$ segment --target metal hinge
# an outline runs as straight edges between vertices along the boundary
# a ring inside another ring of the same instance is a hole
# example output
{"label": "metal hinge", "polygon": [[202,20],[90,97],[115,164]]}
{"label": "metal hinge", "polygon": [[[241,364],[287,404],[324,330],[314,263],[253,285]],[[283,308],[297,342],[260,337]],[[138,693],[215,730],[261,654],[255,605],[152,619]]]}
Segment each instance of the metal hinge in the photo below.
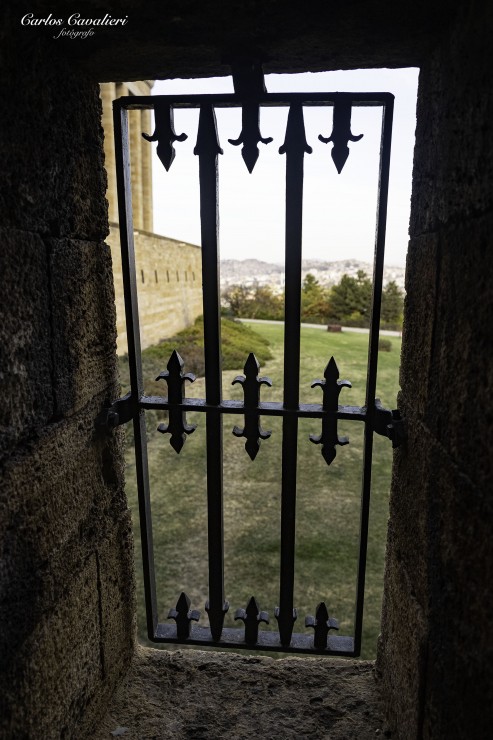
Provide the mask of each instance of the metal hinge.
{"label": "metal hinge", "polygon": [[380,399],[375,399],[375,405],[373,421],[373,428],[374,432],[382,436],[386,436],[391,440],[393,449],[399,446],[407,437],[407,427],[406,420],[402,418],[398,409],[392,410],[387,409],[382,406]]}
{"label": "metal hinge", "polygon": [[133,404],[130,392],[123,397],[119,399],[109,406],[105,407],[96,419],[96,425],[105,428],[109,431],[120,425],[124,424],[131,420],[133,416]]}

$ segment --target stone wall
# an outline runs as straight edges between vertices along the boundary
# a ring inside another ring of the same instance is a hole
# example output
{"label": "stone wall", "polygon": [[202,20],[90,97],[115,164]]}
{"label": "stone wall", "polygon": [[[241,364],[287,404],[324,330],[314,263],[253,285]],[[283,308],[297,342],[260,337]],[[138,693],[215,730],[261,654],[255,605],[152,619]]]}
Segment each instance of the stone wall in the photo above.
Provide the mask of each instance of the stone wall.
{"label": "stone wall", "polygon": [[1,350],[0,495],[0,736],[4,738],[50,738],[84,737],[103,709],[128,665],[133,648],[134,619],[131,523],[123,488],[123,458],[120,432],[109,437],[94,424],[102,405],[119,394],[114,347],[116,338],[110,250],[103,242],[108,231],[102,149],[101,111],[97,84],[74,72],[66,61],[17,35],[17,25],[2,24],[0,72],[6,108],[1,118],[0,157],[2,176],[0,183],[0,344]]}
{"label": "stone wall", "polygon": [[401,379],[401,408],[408,421],[409,441],[396,455],[390,515],[383,621],[378,664],[382,673],[388,711],[400,738],[485,738],[491,735],[493,696],[493,643],[490,623],[493,610],[493,539],[490,532],[493,519],[491,438],[493,375],[493,252],[492,248],[493,106],[490,71],[493,67],[491,6],[466,5],[452,34],[440,39],[420,73],[410,241],[408,257]]}
{"label": "stone wall", "polygon": [[[202,314],[202,271],[200,247],[142,231],[134,231],[138,296],[142,348],[158,343],[162,339],[170,337],[186,327],[191,325],[196,317]],[[117,354],[127,353],[127,346],[123,291],[119,227],[112,223],[107,241],[110,246],[113,266],[117,323]]]}

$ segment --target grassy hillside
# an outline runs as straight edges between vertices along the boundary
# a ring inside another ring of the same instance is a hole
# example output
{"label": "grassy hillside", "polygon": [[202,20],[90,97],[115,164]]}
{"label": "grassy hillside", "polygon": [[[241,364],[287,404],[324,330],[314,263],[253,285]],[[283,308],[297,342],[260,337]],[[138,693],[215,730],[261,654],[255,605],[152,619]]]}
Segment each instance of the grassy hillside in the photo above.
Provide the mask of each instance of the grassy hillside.
{"label": "grassy hillside", "polygon": [[[320,453],[320,447],[309,442],[309,434],[320,432],[320,420],[301,420],[299,438],[295,605],[299,609],[295,631],[304,631],[304,616],[313,613],[318,601],[326,600],[330,614],[341,621],[340,635],[352,630],[354,605],[362,462],[362,423],[354,422],[339,423],[339,430],[350,437],[350,445],[337,448],[337,458],[328,468]],[[254,463],[244,451],[244,441],[231,435],[233,424],[242,424],[242,418],[228,415],[223,419],[224,441],[225,588],[230,607],[226,623],[233,624],[234,611],[255,595],[262,609],[270,611],[270,629],[278,629],[273,614],[278,598],[281,443],[281,421],[272,417],[262,419],[262,427],[272,430],[272,437],[264,442]],[[163,620],[183,589],[205,618],[204,606],[207,596],[207,549],[205,463],[205,421],[202,414],[190,413],[187,420],[198,425],[178,456],[170,446],[168,437],[155,433],[155,417],[149,424],[149,455],[159,614]],[[322,378],[325,365],[333,353],[339,367],[341,379],[350,379],[354,388],[341,391],[340,402],[358,406],[364,402],[368,336],[350,333],[332,334],[316,329],[302,329],[301,402],[320,402],[321,390],[309,388],[314,379]],[[379,624],[392,452],[389,440],[375,438],[371,519],[368,558],[363,657],[374,657]],[[270,343],[272,358],[261,365],[261,373],[272,377],[273,389],[262,388],[262,400],[280,400],[282,396],[282,326],[254,324],[254,330]],[[387,407],[395,406],[401,340],[393,339],[391,352],[381,352],[377,393]],[[138,524],[133,460],[129,454],[127,488],[130,504],[135,514],[139,631],[144,634],[144,608],[141,584]],[[224,398],[242,398],[241,388],[230,383],[241,368],[243,359],[234,370],[223,372]],[[200,378],[186,388],[189,396],[204,397],[204,381]]]}

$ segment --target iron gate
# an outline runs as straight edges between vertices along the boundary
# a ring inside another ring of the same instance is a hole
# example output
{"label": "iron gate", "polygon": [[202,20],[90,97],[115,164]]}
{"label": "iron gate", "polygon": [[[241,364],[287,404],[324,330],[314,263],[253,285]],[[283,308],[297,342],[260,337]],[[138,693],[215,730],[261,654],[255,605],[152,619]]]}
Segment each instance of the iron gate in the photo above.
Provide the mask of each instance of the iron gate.
{"label": "iron gate", "polygon": [[[360,654],[369,512],[373,433],[386,435],[396,447],[404,434],[398,412],[384,409],[375,397],[393,106],[393,96],[388,93],[266,93],[261,68],[233,69],[234,94],[127,97],[114,101],[114,123],[121,245],[131,392],[108,408],[104,417],[109,428],[133,419],[148,636],[151,641],[333,655],[356,656]],[[372,303],[365,407],[339,405],[339,392],[349,381],[340,381],[334,357],[329,360],[323,379],[315,382],[323,392],[322,404],[299,403],[302,215],[304,155],[312,151],[305,138],[303,106],[333,107],[333,128],[330,136],[319,140],[332,143],[332,158],[339,174],[349,154],[348,142],[362,138],[351,133],[352,106],[379,106],[383,108]],[[284,384],[283,403],[260,401],[260,387],[271,380],[259,377],[259,365],[253,353],[247,357],[243,375],[235,379],[243,386],[244,402],[223,399],[222,392],[218,242],[218,156],[221,152],[216,126],[215,107],[242,107],[242,130],[238,140],[229,140],[232,145],[242,145],[242,157],[251,173],[259,155],[258,144],[272,141],[261,136],[259,125],[259,105],[289,107],[285,141],[278,151],[286,157]],[[155,134],[142,136],[157,143],[157,153],[167,171],[175,156],[173,143],[187,137],[175,133],[173,121],[174,108],[201,108],[195,152],[199,159],[206,399],[186,398],[183,384],[194,377],[183,373],[184,362],[175,350],[160,377],[167,381],[168,397],[145,397],[141,359],[131,200],[128,109],[154,108]],[[310,439],[320,447],[327,466],[335,459],[337,445],[346,445],[349,439],[338,436],[338,420],[355,420],[364,423],[364,454],[354,636],[328,634],[339,626],[322,601],[304,626],[314,628],[314,634],[293,633],[297,616],[293,599],[295,559],[296,483],[298,440],[298,420],[304,418],[319,419],[321,434]],[[242,630],[222,626],[229,606],[224,590],[222,415],[243,416],[243,425],[234,425],[233,434],[246,439],[245,448],[252,460],[257,456],[260,440],[270,436],[260,426],[260,416],[277,416],[282,418],[282,478],[279,606],[274,610],[279,632],[259,630],[260,622],[267,620],[253,596],[245,609],[238,608],[234,617],[245,622]],[[200,614],[191,608],[189,597],[184,592],[168,616],[175,624],[159,623],[157,606],[145,422],[145,411],[152,409],[167,410],[169,423],[159,425],[159,431],[170,435],[170,443],[178,454],[194,427],[187,423],[186,412],[201,412],[206,422],[209,597],[206,605],[208,625],[198,623]]]}

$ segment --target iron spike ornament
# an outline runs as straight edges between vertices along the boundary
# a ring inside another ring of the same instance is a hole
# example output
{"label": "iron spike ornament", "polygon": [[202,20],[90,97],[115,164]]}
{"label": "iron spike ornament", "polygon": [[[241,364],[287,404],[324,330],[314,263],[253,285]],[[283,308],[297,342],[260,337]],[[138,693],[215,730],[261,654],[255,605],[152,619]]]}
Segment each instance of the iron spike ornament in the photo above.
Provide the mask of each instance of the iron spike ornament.
{"label": "iron spike ornament", "polygon": [[259,156],[258,143],[268,144],[273,141],[272,137],[265,138],[261,136],[259,119],[260,113],[260,101],[266,92],[262,67],[259,60],[251,58],[246,58],[233,54],[232,67],[233,82],[235,93],[242,102],[242,129],[240,135],[237,139],[228,139],[228,142],[234,146],[238,146],[243,143],[241,154],[249,172],[251,174]]}
{"label": "iron spike ornament", "polygon": [[185,133],[177,135],[174,129],[174,113],[172,108],[169,104],[161,102],[156,102],[154,110],[155,116],[155,129],[152,135],[142,133],[142,137],[149,142],[157,141],[157,155],[168,172],[175,157],[176,152],[173,146],[174,141],[184,142],[188,137]]}
{"label": "iron spike ornament", "polygon": [[280,638],[280,642],[283,647],[289,647],[294,625],[298,617],[298,613],[296,608],[293,608],[291,612],[285,617],[281,615],[281,610],[279,606],[275,606],[274,615],[278,623]]}
{"label": "iron spike ornament", "polygon": [[167,433],[171,434],[170,443],[174,450],[179,453],[183,446],[187,435],[191,434],[196,429],[196,425],[189,425],[186,420],[186,415],[180,407],[184,400],[183,387],[184,381],[195,382],[195,376],[191,373],[183,374],[184,361],[175,349],[174,350],[167,365],[167,371],[160,372],[156,380],[162,379],[166,380],[168,387],[168,402],[169,406],[168,411],[169,416],[168,424],[160,424],[157,429],[162,433]]}
{"label": "iron spike ornament", "polygon": [[268,612],[264,611],[260,611],[258,603],[254,597],[252,596],[249,601],[246,609],[240,608],[236,610],[234,619],[236,620],[241,619],[245,625],[245,643],[249,645],[255,645],[258,641],[258,636],[259,626],[261,622],[269,624]]}
{"label": "iron spike ornament", "polygon": [[339,624],[337,620],[330,617],[325,603],[322,602],[318,604],[315,617],[308,615],[305,619],[305,627],[310,627],[314,628],[314,649],[323,650],[327,649],[327,641],[329,630],[333,629],[338,630],[339,628]]}
{"label": "iron spike ornament", "polygon": [[244,102],[242,106],[242,129],[240,135],[237,139],[228,139],[228,142],[234,146],[243,145],[241,152],[244,161],[249,172],[252,173],[259,156],[259,152],[258,143],[268,144],[273,141],[273,137],[262,137],[260,131],[260,121],[259,123],[260,108],[259,103],[255,101]]}
{"label": "iron spike ornament", "polygon": [[177,633],[177,640],[185,640],[190,637],[191,621],[198,621],[201,615],[199,610],[190,610],[191,601],[184,591],[182,592],[178,600],[175,608],[171,608],[168,613],[168,619],[174,619],[176,623]]}
{"label": "iron spike ornament", "polygon": [[290,107],[288,115],[286,132],[285,136],[285,140],[283,144],[279,149],[279,154],[311,154],[313,150],[307,143],[306,138],[302,105],[299,103],[293,103]]}
{"label": "iron spike ornament", "polygon": [[217,608],[212,608],[209,600],[206,600],[205,609],[208,615],[211,634],[214,641],[219,642],[222,632],[224,620],[225,616],[229,609],[229,602],[225,601]]}
{"label": "iron spike ornament", "polygon": [[198,130],[196,145],[194,149],[194,154],[201,156],[210,156],[214,158],[219,154],[223,154],[223,150],[220,146],[217,129],[217,122],[213,105],[206,103],[200,105],[200,110]]}
{"label": "iron spike ornament", "polygon": [[319,140],[324,143],[333,142],[333,147],[331,153],[332,158],[339,174],[341,173],[349,155],[348,141],[357,142],[362,138],[363,134],[354,136],[351,131],[351,113],[352,109],[351,102],[343,98],[336,98],[333,109],[333,127],[331,135],[327,138],[319,135]]}
{"label": "iron spike ornament", "polygon": [[352,388],[351,383],[346,380],[339,381],[339,371],[333,357],[332,356],[325,369],[324,376],[325,380],[317,380],[312,383],[311,387],[321,387],[323,392],[323,410],[329,413],[325,413],[322,419],[322,433],[318,436],[314,435],[310,435],[310,440],[316,444],[322,444],[322,455],[329,466],[336,457],[336,445],[342,446],[349,443],[349,437],[339,437],[337,431],[337,415],[339,394],[343,387]]}
{"label": "iron spike ornament", "polygon": [[253,462],[260,448],[260,440],[267,440],[271,435],[271,431],[265,431],[260,427],[259,418],[260,389],[262,385],[272,386],[272,381],[267,377],[258,377],[260,366],[256,357],[253,353],[250,353],[244,366],[244,376],[239,375],[232,381],[232,385],[237,384],[242,384],[244,395],[244,428],[236,426],[233,429],[233,434],[237,437],[246,437],[245,449]]}

